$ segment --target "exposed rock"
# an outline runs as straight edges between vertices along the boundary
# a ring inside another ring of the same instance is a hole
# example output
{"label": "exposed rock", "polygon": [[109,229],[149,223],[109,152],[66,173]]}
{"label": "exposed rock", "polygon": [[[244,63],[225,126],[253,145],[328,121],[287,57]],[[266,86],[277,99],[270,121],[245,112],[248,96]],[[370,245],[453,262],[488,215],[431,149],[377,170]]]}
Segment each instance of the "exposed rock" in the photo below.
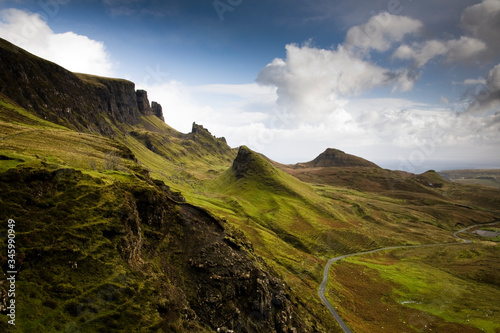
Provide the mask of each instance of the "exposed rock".
{"label": "exposed rock", "polygon": [[[292,303],[285,285],[261,260],[254,255],[250,247],[234,247],[225,240],[229,237],[221,222],[204,209],[185,203],[179,203],[171,199],[171,192],[156,180],[155,186],[158,190],[147,188],[133,191],[136,209],[131,209],[133,220],[145,225],[142,230],[154,230],[169,237],[168,248],[159,239],[157,243],[152,239],[143,242],[143,258],[145,262],[159,257],[172,276],[183,276],[182,279],[172,277],[172,281],[178,281],[177,287],[184,292],[191,308],[201,321],[222,332],[256,332],[287,333],[294,327],[302,327],[299,319],[294,316]],[[132,203],[124,206],[134,206]]]}
{"label": "exposed rock", "polygon": [[[103,89],[100,87],[96,87],[97,90],[94,93],[97,98],[96,101],[98,103],[97,108],[91,109],[87,109],[87,114],[97,113],[100,111],[104,111],[115,119],[120,123],[137,124],[140,118],[135,89],[135,84],[131,82],[123,80],[111,80],[106,78],[94,77],[92,78],[104,86],[108,89]],[[89,107],[93,106],[87,102],[83,96],[81,98],[82,107]],[[59,86],[55,86],[55,90],[59,90]]]}
{"label": "exposed rock", "polygon": [[189,135],[191,139],[200,143],[204,146],[206,152],[210,153],[214,153],[224,151],[226,152],[232,149],[227,145],[226,139],[222,137],[218,138],[211,134],[207,129],[202,126],[204,125],[199,125],[194,122],[193,121],[192,130]]}
{"label": "exposed rock", "polygon": [[143,262],[141,255],[141,251],[143,243],[141,228],[141,222],[135,201],[133,198],[127,197],[122,209],[123,219],[126,234],[123,238],[119,248],[123,258],[132,266],[138,268]]}
{"label": "exposed rock", "polygon": [[240,178],[244,177],[250,173],[250,170],[255,169],[252,165],[255,161],[258,156],[252,151],[245,146],[241,146],[238,151],[238,155],[234,161],[232,167],[233,173],[235,174],[236,178]]}
{"label": "exposed rock", "polygon": [[[254,175],[258,177],[262,180],[270,181],[274,181],[277,175],[278,171],[272,164],[270,160],[265,156],[255,152],[245,146],[240,146],[236,157],[232,165],[232,170],[237,179]],[[273,185],[278,186],[278,183]]]}
{"label": "exposed rock", "polygon": [[292,305],[284,285],[280,279],[263,270],[256,265],[254,257],[245,251],[233,248],[223,240],[224,233],[219,224],[207,213],[189,205],[182,205],[180,214],[184,230],[191,230],[195,225],[198,231],[203,231],[202,236],[198,235],[194,236],[190,244],[179,244],[183,249],[183,254],[189,256],[190,270],[190,283],[197,292],[196,299],[192,304],[194,310],[213,327],[226,328],[239,332],[288,332],[289,328],[293,327],[296,319],[293,315]]}
{"label": "exposed rock", "polygon": [[153,114],[159,118],[164,122],[165,122],[161,105],[158,103],[153,101],[151,106],[152,112]]}
{"label": "exposed rock", "polygon": [[144,90],[137,90],[136,93],[137,101],[137,105],[140,113],[144,115],[153,115],[150,105],[147,94],[148,93]]}
{"label": "exposed rock", "polygon": [[203,127],[203,125],[199,125],[194,122],[193,122],[192,126],[192,130],[191,133],[194,134],[207,134],[211,135],[211,134],[208,130]]}

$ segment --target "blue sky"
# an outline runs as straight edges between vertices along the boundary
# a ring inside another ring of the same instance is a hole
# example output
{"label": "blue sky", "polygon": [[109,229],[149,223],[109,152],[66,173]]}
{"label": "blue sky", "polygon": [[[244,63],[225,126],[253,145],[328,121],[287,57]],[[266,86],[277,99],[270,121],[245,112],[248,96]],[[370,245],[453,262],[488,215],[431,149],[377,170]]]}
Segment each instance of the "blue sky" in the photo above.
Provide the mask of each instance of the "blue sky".
{"label": "blue sky", "polygon": [[140,88],[148,90],[150,98],[163,104],[166,123],[181,131],[188,132],[193,121],[202,124],[217,136],[224,136],[232,147],[245,144],[279,162],[290,163],[310,160],[328,147],[338,148],[371,160],[384,167],[415,172],[430,169],[500,167],[500,48],[496,39],[500,32],[500,0],[421,0],[340,0],[272,0],[264,1],[234,0],[196,1],[87,0],[3,0],[0,4],[0,35],[33,53],[53,61],[73,71],[131,79]]}

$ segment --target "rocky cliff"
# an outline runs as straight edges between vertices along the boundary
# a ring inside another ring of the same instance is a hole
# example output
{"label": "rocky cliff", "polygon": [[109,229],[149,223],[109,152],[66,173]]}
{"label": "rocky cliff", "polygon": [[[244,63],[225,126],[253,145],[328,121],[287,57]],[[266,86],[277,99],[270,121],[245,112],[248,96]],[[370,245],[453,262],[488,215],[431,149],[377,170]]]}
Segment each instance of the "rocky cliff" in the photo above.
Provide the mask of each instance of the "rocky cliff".
{"label": "rocky cliff", "polygon": [[24,108],[31,110],[44,119],[73,129],[110,135],[114,132],[109,122],[119,125],[124,124],[138,124],[142,115],[155,115],[162,119],[162,109],[158,103],[154,103],[154,107],[150,106],[146,91],[140,90],[136,91],[134,83],[126,80],[114,79],[82,74],[75,74],[55,64],[35,56],[0,38],[0,92]]}

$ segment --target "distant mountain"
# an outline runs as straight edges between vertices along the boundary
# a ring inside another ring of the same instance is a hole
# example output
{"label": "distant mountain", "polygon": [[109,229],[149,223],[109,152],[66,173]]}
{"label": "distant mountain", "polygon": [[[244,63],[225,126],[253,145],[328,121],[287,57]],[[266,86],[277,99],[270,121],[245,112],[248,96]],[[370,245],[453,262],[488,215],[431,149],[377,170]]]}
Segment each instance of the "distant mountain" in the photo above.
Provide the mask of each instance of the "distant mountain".
{"label": "distant mountain", "polygon": [[312,161],[293,165],[284,165],[277,163],[274,164],[282,170],[305,182],[346,187],[362,191],[373,192],[382,192],[386,195],[396,197],[405,196],[407,192],[416,194],[419,193],[434,196],[439,195],[430,188],[438,188],[443,186],[447,181],[435,172],[431,170],[420,175],[416,175],[407,172],[382,169],[374,163],[359,157],[349,154],[337,149],[328,148]]}
{"label": "distant mountain", "polygon": [[378,167],[376,164],[362,158],[352,155],[346,153],[338,149],[328,148],[326,150],[313,160],[309,162],[296,164],[296,167],[300,168],[327,167]]}

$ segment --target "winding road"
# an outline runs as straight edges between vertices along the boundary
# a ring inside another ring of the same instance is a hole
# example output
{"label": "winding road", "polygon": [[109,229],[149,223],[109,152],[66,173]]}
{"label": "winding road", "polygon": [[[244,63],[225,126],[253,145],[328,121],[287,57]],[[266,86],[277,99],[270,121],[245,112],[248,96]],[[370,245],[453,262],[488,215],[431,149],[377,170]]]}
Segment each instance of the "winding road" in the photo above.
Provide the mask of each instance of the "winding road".
{"label": "winding road", "polygon": [[342,259],[354,256],[357,256],[382,251],[399,249],[416,248],[435,246],[458,245],[471,243],[471,241],[460,237],[457,234],[465,232],[470,229],[478,226],[482,226],[493,225],[499,223],[500,221],[484,224],[479,224],[473,225],[455,232],[453,236],[463,241],[462,243],[440,243],[419,245],[399,246],[381,248],[367,251],[343,255],[330,259],[325,266],[323,274],[323,279],[320,285],[318,290],[318,294],[320,298],[324,304],[328,309],[345,333],[352,333],[352,332],[326,297],[326,289],[328,281],[328,277],[330,268],[333,263]]}

